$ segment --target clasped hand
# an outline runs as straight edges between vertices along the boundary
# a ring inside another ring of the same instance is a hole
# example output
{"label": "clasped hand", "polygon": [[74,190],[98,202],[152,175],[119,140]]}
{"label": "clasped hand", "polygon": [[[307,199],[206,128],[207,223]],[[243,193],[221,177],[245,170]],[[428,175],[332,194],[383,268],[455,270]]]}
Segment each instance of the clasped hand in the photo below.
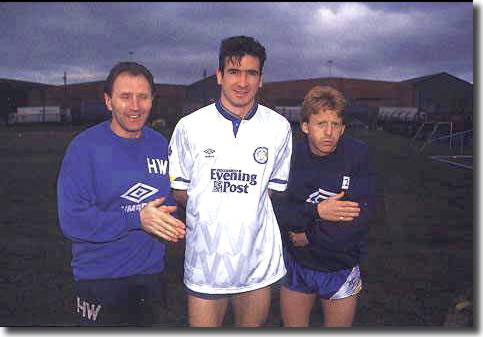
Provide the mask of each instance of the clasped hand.
{"label": "clasped hand", "polygon": [[317,206],[317,210],[320,218],[330,221],[351,221],[355,218],[359,216],[360,212],[359,204],[357,202],[349,201],[344,201],[340,200],[343,196],[345,192],[341,192],[321,202]]}
{"label": "clasped hand", "polygon": [[[343,196],[345,192],[341,192],[321,202],[317,205],[317,209],[319,217],[325,220],[332,221],[350,221],[359,216],[360,212],[359,204],[357,202],[340,200]],[[309,244],[309,242],[305,232],[296,232],[288,231],[289,238],[294,247],[303,247]]]}
{"label": "clasped hand", "polygon": [[179,240],[184,238],[186,231],[185,232],[186,227],[184,223],[170,214],[176,210],[176,206],[166,206],[162,205],[165,200],[164,196],[150,202],[140,211],[141,224],[142,228],[147,232],[169,241],[176,242]]}

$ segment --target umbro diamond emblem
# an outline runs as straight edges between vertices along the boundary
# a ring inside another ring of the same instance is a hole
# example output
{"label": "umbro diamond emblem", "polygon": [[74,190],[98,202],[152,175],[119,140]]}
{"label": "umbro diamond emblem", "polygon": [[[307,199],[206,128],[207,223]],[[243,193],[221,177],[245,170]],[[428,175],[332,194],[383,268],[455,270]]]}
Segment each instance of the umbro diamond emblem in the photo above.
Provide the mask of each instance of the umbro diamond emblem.
{"label": "umbro diamond emblem", "polygon": [[209,148],[205,150],[204,149],[204,153],[208,154],[209,155],[213,154],[215,151],[215,150]]}
{"label": "umbro diamond emblem", "polygon": [[139,203],[149,197],[158,192],[159,190],[153,187],[140,183],[138,183],[133,186],[121,196],[123,198],[133,202]]}
{"label": "umbro diamond emblem", "polygon": [[206,153],[205,154],[205,158],[214,158],[214,156],[215,150],[210,148],[208,148],[202,152]]}

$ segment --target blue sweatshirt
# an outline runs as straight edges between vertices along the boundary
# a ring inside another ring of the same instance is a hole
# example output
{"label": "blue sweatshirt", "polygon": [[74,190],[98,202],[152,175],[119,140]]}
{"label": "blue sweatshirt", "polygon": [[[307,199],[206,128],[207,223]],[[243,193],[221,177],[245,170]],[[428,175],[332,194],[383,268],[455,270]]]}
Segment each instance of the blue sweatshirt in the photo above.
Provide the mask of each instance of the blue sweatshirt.
{"label": "blue sweatshirt", "polygon": [[[287,191],[281,196],[274,198],[274,206],[286,249],[299,263],[311,269],[328,272],[351,268],[359,263],[362,256],[367,253],[368,220],[374,207],[374,173],[369,162],[368,149],[367,145],[344,134],[334,152],[326,156],[320,157],[313,154],[309,149],[307,137],[303,137],[295,146]],[[317,210],[317,204],[332,195],[340,192],[344,175],[350,177],[349,194],[349,200],[358,202],[361,209],[360,215],[352,221],[329,221],[319,218]],[[287,231],[300,232],[306,232],[309,243],[306,247],[294,247],[288,238]]]}
{"label": "blue sweatshirt", "polygon": [[168,176],[167,141],[162,135],[147,127],[142,128],[142,136],[137,139],[125,139],[114,134],[110,127],[110,120],[89,128],[75,137],[68,147],[59,173],[57,189],[60,226],[65,236],[72,241],[72,263],[73,272],[75,280],[110,278],[116,278],[138,274],[147,274],[164,271],[165,244],[158,238],[142,230],[139,212],[148,202],[163,196],[167,197],[165,204],[175,205],[170,193],[170,184]]}

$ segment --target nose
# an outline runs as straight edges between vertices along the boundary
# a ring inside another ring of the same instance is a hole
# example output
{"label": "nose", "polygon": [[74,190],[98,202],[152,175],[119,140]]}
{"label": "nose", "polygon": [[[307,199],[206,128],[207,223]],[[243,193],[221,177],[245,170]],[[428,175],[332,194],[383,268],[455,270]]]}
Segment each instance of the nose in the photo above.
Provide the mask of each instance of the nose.
{"label": "nose", "polygon": [[244,87],[248,84],[247,77],[247,73],[245,71],[241,71],[239,79],[239,85],[243,87]]}
{"label": "nose", "polygon": [[330,125],[327,125],[324,129],[324,134],[328,137],[332,136],[333,130],[333,126],[329,124]]}
{"label": "nose", "polygon": [[138,98],[134,96],[130,101],[130,108],[135,111],[139,109],[139,100]]}

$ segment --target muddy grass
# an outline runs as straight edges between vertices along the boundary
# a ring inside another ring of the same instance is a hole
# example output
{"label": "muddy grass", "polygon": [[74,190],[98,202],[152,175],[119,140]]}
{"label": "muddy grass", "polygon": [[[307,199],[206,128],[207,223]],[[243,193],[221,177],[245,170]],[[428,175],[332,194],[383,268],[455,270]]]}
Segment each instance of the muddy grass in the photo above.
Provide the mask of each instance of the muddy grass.
{"label": "muddy grass", "polygon": [[[430,160],[425,156],[409,148],[409,139],[379,131],[370,133],[357,131],[357,136],[367,142],[372,149],[378,173],[377,211],[371,224],[368,257],[361,267],[365,284],[354,323],[355,327],[408,327],[443,326],[457,303],[463,299],[472,301],[473,277],[473,171]],[[70,315],[72,288],[70,261],[70,243],[63,238],[58,226],[55,188],[57,172],[67,145],[76,133],[80,131],[81,127],[52,126],[46,127],[0,128],[0,163],[2,211],[0,217],[0,322],[0,326],[68,326],[73,324]],[[171,327],[187,326],[186,307],[182,285],[183,244],[169,245],[167,271],[170,291],[168,317]],[[272,308],[267,325],[274,327],[280,326],[278,295],[278,285],[274,285]],[[473,326],[472,307],[470,306],[457,313],[464,318],[458,326]],[[320,307],[316,306],[312,312],[311,325],[316,326],[323,322]],[[227,315],[225,326],[232,326],[231,315]]]}

